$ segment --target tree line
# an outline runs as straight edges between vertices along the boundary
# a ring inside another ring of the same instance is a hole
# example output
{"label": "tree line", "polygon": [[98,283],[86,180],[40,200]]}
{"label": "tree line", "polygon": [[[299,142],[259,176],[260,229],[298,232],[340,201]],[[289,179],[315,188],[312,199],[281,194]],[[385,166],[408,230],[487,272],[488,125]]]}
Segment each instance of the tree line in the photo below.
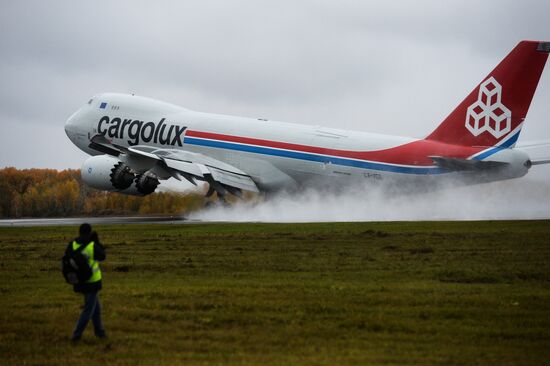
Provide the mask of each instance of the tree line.
{"label": "tree line", "polygon": [[178,214],[201,208],[204,204],[204,196],[197,192],[187,193],[161,192],[142,197],[138,196],[130,196],[112,192],[107,192],[96,190],[87,186],[82,182],[79,170],[70,169],[61,171],[50,169],[27,169],[21,170],[11,167],[0,169],[0,218],[40,217],[61,217],[87,215],[95,216],[102,215],[162,214]]}

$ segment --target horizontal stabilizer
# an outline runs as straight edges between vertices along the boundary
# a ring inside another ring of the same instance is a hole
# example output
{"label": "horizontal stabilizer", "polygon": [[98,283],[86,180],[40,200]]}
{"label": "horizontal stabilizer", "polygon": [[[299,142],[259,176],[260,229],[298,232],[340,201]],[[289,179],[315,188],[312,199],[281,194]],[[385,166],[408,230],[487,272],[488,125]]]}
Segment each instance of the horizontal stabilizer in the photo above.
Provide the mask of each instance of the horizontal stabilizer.
{"label": "horizontal stabilizer", "polygon": [[490,161],[472,160],[463,159],[459,158],[454,158],[434,156],[429,156],[434,162],[435,164],[443,169],[453,171],[483,171],[499,169],[504,167],[509,164],[505,162]]}
{"label": "horizontal stabilizer", "polygon": [[543,159],[539,160],[531,160],[531,165],[535,165],[550,164],[550,159]]}
{"label": "horizontal stabilizer", "polygon": [[550,140],[544,140],[529,141],[521,142],[517,142],[516,147],[521,149],[532,148],[537,148],[550,147]]}

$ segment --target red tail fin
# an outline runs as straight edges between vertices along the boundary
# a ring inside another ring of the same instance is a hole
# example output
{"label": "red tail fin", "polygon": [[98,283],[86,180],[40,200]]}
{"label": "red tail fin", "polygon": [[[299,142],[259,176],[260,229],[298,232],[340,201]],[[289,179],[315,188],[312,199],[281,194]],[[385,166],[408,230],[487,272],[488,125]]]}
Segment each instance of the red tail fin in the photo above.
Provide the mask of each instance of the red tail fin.
{"label": "red tail fin", "polygon": [[500,63],[454,110],[426,139],[466,146],[502,146],[510,147],[514,145],[517,139],[550,51],[550,42],[522,41]]}

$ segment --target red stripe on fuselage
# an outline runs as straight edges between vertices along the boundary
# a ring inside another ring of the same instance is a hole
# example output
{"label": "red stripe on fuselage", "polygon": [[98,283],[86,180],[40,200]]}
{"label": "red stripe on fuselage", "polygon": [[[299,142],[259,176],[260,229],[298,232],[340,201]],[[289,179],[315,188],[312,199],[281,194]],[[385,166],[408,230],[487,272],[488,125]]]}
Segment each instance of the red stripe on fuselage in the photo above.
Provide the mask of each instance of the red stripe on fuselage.
{"label": "red stripe on fuselage", "polygon": [[238,143],[266,147],[333,156],[347,158],[370,161],[404,165],[433,166],[433,162],[428,156],[439,156],[459,158],[467,158],[485,149],[484,147],[472,147],[453,145],[427,140],[418,140],[395,147],[380,150],[368,151],[355,151],[343,150],[275,141],[246,137],[190,130],[186,130],[185,136],[208,139],[224,142]]}

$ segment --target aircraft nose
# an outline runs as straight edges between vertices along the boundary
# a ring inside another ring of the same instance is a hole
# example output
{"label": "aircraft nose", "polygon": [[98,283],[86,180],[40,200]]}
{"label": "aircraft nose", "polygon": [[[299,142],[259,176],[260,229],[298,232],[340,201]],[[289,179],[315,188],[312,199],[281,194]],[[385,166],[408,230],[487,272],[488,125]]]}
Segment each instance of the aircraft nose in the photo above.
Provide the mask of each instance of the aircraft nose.
{"label": "aircraft nose", "polygon": [[66,122],[64,128],[66,134],[71,140],[74,133],[74,121],[73,116],[69,117]]}
{"label": "aircraft nose", "polygon": [[64,128],[66,134],[72,142],[73,141],[74,141],[76,137],[77,129],[77,115],[79,114],[80,110],[78,110],[69,117],[66,122]]}

